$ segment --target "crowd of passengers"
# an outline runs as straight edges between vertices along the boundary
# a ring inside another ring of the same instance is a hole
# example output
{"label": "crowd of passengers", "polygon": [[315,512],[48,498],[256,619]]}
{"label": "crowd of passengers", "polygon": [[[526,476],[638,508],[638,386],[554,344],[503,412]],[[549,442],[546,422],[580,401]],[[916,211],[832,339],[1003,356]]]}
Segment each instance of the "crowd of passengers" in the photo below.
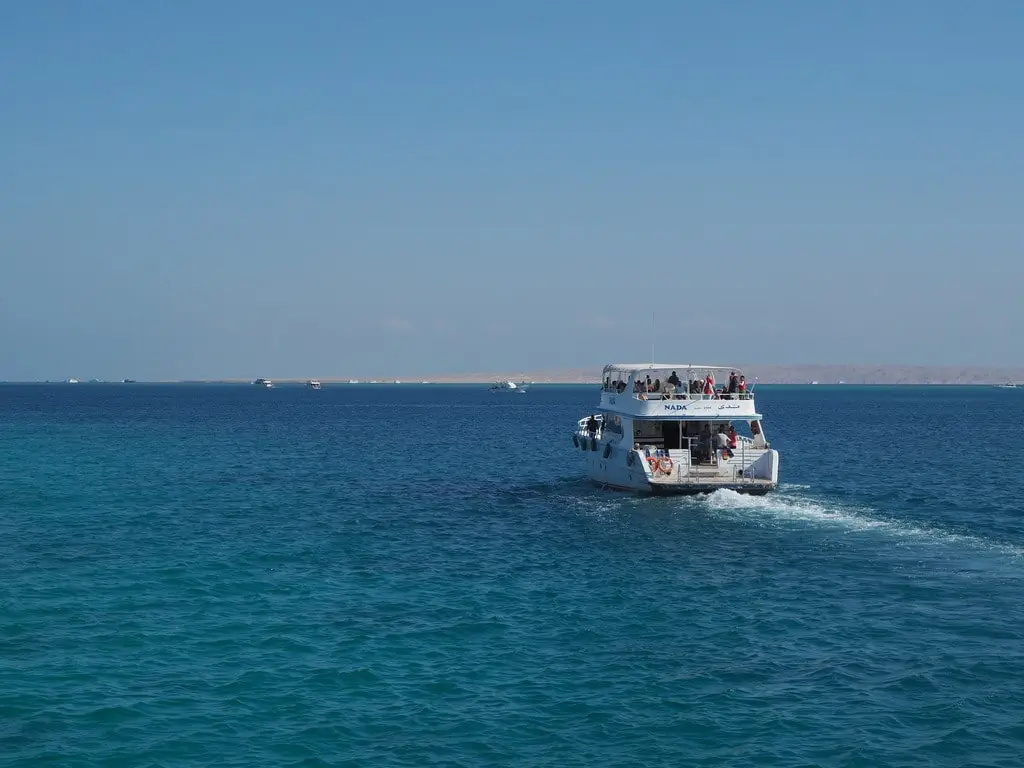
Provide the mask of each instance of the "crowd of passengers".
{"label": "crowd of passengers", "polygon": [[[672,372],[663,385],[659,377],[652,380],[649,374],[645,379],[635,379],[632,393],[642,395],[657,394],[663,399],[686,399],[690,395],[705,395],[713,398],[730,399],[745,399],[747,395],[747,384],[744,376],[731,372],[727,383],[716,389],[714,377],[710,372],[704,379],[695,379],[684,383],[679,378],[676,372]],[[611,378],[607,376],[604,383],[604,391],[614,391],[620,394],[626,391],[627,383],[622,380],[612,383]]]}

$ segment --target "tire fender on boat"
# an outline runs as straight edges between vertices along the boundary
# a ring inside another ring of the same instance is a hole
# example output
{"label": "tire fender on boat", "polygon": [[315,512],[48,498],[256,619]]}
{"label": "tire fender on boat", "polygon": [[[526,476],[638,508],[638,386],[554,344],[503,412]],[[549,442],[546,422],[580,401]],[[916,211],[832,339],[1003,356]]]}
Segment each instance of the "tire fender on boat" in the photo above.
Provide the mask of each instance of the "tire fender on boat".
{"label": "tire fender on boat", "polygon": [[626,462],[629,467],[635,466],[636,455],[633,451],[629,451],[626,458]]}
{"label": "tire fender on boat", "polygon": [[590,447],[591,451],[597,451],[597,444],[596,437],[591,437],[591,442]]}
{"label": "tire fender on boat", "polygon": [[603,456],[606,460],[609,458],[612,452],[612,446],[609,444],[607,444],[603,452]]}
{"label": "tire fender on boat", "polygon": [[579,437],[575,434],[573,434],[572,439],[574,447],[578,448],[580,444]]}

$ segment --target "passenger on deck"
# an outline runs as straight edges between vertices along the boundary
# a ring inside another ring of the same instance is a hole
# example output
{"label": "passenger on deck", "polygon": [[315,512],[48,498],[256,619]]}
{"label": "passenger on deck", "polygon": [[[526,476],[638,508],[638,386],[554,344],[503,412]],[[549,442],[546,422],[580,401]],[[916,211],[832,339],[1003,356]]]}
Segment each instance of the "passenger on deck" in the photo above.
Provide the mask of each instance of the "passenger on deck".
{"label": "passenger on deck", "polygon": [[734,371],[730,373],[728,384],[728,394],[734,394],[738,392],[739,382],[739,378]]}
{"label": "passenger on deck", "polygon": [[738,391],[740,395],[740,399],[744,399],[747,390],[747,386],[745,376],[740,376],[738,384]]}
{"label": "passenger on deck", "polygon": [[594,415],[590,415],[587,422],[587,432],[595,437],[598,430],[598,423]]}
{"label": "passenger on deck", "polygon": [[661,391],[661,384],[660,379],[655,378],[657,379],[654,380],[653,389],[650,391],[656,392],[656,393]]}
{"label": "passenger on deck", "polygon": [[729,458],[732,454],[729,447],[730,438],[726,431],[725,425],[719,427],[719,429],[715,436],[716,452],[720,453],[721,458]]}
{"label": "passenger on deck", "polygon": [[730,424],[728,431],[727,436],[728,434],[729,448],[732,449],[736,449],[738,444],[738,435],[736,430],[734,426]]}
{"label": "passenger on deck", "polygon": [[675,371],[672,372],[668,379],[667,378],[667,383],[675,387],[679,387],[681,384],[681,382],[677,375]]}
{"label": "passenger on deck", "polygon": [[710,460],[711,454],[712,444],[710,428],[709,424],[705,423],[702,428],[697,440],[698,450],[698,461]]}

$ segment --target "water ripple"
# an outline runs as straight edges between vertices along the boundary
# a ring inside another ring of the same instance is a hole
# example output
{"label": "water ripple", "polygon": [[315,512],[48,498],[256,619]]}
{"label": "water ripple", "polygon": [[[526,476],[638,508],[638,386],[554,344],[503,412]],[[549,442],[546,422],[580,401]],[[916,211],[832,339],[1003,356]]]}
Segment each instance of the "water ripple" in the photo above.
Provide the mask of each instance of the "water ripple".
{"label": "water ripple", "polygon": [[[1024,535],[1015,498],[999,485],[969,488],[869,455],[848,454],[841,464],[819,445],[800,443],[834,413],[877,432],[884,396],[866,412],[840,402],[766,402],[793,481],[775,495],[757,499],[724,492],[691,499],[651,499],[599,490],[582,481],[564,432],[589,405],[590,390],[539,389],[512,405],[481,392],[477,403],[456,403],[450,389],[324,392],[173,389],[115,395],[83,388],[72,396],[101,402],[9,401],[2,441],[0,600],[0,751],[9,765],[444,765],[766,765],[1016,766],[1024,749],[1021,696],[1024,629],[1019,603]],[[404,414],[402,397],[415,399],[416,440],[400,418],[381,424],[373,401],[343,402],[341,398],[396,398],[388,408]],[[922,396],[920,419],[949,426],[949,411]],[[378,445],[376,464],[351,446]],[[985,423],[974,410],[964,423]]]}

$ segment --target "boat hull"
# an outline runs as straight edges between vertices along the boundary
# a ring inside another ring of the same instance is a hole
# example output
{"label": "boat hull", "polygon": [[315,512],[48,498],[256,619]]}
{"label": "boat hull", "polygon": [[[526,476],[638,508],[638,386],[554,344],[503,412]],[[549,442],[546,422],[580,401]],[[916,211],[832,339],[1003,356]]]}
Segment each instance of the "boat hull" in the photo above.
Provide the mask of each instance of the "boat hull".
{"label": "boat hull", "polygon": [[731,475],[708,468],[695,467],[684,476],[682,472],[666,475],[654,472],[636,452],[577,433],[575,443],[585,459],[587,477],[595,484],[606,488],[656,496],[689,495],[709,494],[719,490],[728,490],[747,495],[764,495],[777,489],[779,460],[778,451],[768,450],[763,452],[759,461],[750,464],[741,476]]}

